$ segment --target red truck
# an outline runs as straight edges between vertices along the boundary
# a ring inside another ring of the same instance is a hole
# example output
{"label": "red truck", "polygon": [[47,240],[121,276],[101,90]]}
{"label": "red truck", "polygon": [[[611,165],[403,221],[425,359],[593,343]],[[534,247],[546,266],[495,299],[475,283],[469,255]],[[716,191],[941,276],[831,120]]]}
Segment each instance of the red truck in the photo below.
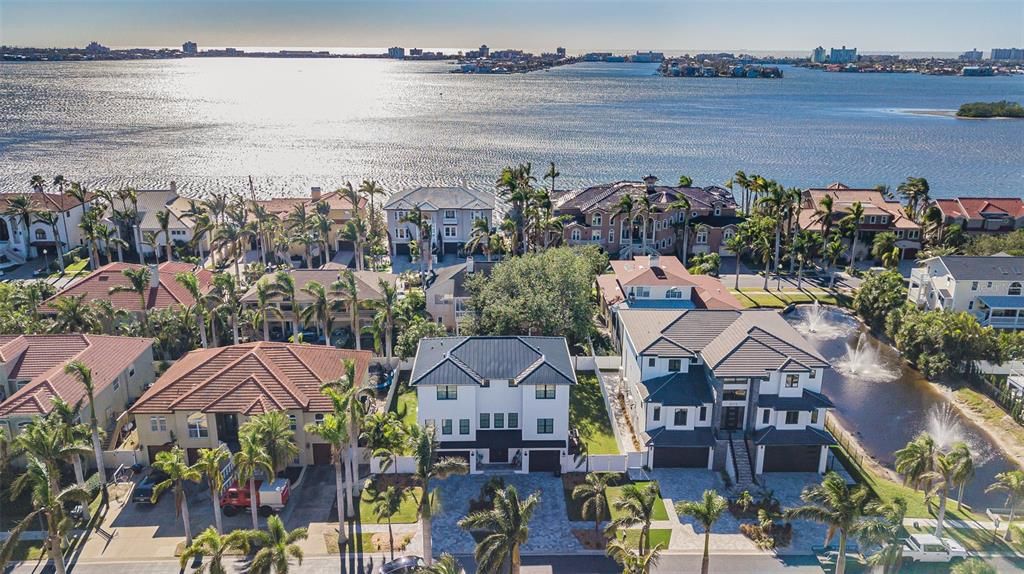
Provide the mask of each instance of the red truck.
{"label": "red truck", "polygon": [[[255,481],[257,491],[256,500],[258,511],[261,516],[268,516],[281,511],[286,505],[290,496],[290,487],[288,479],[279,478],[269,482],[259,480]],[[236,480],[225,490],[220,499],[220,505],[225,515],[234,516],[239,512],[250,508],[251,502],[248,481],[240,486]]]}

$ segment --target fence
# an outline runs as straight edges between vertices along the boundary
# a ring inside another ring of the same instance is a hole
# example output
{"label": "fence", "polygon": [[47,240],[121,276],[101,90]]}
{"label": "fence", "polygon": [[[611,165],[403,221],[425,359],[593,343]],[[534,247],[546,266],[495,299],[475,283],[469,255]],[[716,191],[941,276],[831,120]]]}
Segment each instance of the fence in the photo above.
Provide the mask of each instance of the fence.
{"label": "fence", "polygon": [[627,469],[628,455],[590,455],[584,458],[576,459],[570,455],[563,458],[563,472],[626,472]]}
{"label": "fence", "polygon": [[380,457],[370,457],[370,473],[375,474],[389,473],[396,474],[410,474],[416,472],[416,459],[411,456],[398,456],[390,465],[386,464],[384,459]]}
{"label": "fence", "polygon": [[1024,424],[1024,398],[1017,394],[1011,392],[1009,383],[1006,378],[1002,378],[1000,385],[1004,388],[1000,388],[982,376],[977,376],[970,379],[972,386],[990,398],[1002,408],[1019,424]]}
{"label": "fence", "polygon": [[829,431],[846,453],[847,457],[857,468],[861,474],[869,474],[865,464],[865,460],[867,456],[862,450],[858,442],[846,431],[839,426],[832,417],[826,417],[825,424],[825,428]]}

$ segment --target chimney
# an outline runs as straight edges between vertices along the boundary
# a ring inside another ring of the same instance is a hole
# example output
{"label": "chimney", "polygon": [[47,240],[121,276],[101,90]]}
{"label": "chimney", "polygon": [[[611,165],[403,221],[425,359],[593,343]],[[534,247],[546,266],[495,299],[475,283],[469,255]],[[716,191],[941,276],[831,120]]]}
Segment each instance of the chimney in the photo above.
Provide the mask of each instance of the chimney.
{"label": "chimney", "polygon": [[150,279],[150,288],[158,288],[160,281],[159,264],[150,264],[149,268],[151,276]]}
{"label": "chimney", "polygon": [[474,261],[473,256],[468,256],[466,260],[466,272],[469,273],[473,273],[474,271]]}
{"label": "chimney", "polygon": [[171,182],[170,180],[170,192],[176,194],[177,190],[176,181],[172,180]]}
{"label": "chimney", "polygon": [[652,175],[649,175],[642,179],[646,186],[648,193],[653,192],[655,184],[658,180],[658,178]]}
{"label": "chimney", "polygon": [[649,258],[649,267],[652,268],[660,267],[660,254],[652,254]]}
{"label": "chimney", "polygon": [[311,197],[312,201],[319,201],[321,198],[321,187],[317,186],[311,188]]}

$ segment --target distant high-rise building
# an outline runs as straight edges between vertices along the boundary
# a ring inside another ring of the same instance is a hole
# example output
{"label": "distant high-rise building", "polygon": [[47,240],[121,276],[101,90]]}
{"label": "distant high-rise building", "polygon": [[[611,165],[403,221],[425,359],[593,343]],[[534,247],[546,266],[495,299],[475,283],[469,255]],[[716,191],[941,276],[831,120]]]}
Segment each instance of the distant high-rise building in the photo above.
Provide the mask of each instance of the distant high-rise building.
{"label": "distant high-rise building", "polygon": [[182,52],[186,54],[194,55],[198,54],[198,47],[196,43],[191,41],[186,41],[182,46]]}
{"label": "distant high-rise building", "polygon": [[1004,48],[1002,49],[996,48],[991,49],[991,60],[1014,61],[1020,61],[1024,60],[1024,49],[1016,48]]}
{"label": "distant high-rise building", "polygon": [[110,52],[109,48],[94,41],[89,43],[85,49],[86,54],[104,54]]}
{"label": "distant high-rise building", "polygon": [[392,47],[388,49],[388,57],[394,59],[404,59],[405,55],[405,49],[402,47]]}
{"label": "distant high-rise building", "polygon": [[826,62],[828,58],[826,50],[821,46],[819,46],[813,50],[810,57],[810,61],[813,63],[822,64]]}
{"label": "distant high-rise building", "polygon": [[556,48],[556,53],[559,57],[564,58],[566,55],[566,49],[563,47],[560,47]]}
{"label": "distant high-rise building", "polygon": [[411,56],[418,57],[423,55],[423,50],[419,48],[411,48],[409,54]]}
{"label": "distant high-rise building", "polygon": [[856,62],[858,60],[856,48],[847,48],[844,44],[841,49],[831,48],[828,63],[837,64],[844,64]]}
{"label": "distant high-rise building", "polygon": [[489,48],[486,44],[482,44],[484,45],[481,45],[478,51],[479,55],[479,57],[484,58],[485,58],[489,57],[490,51],[489,52]]}
{"label": "distant high-rise building", "polygon": [[966,51],[959,56],[959,59],[962,61],[975,62],[983,60],[983,52],[976,49],[969,50],[971,51]]}

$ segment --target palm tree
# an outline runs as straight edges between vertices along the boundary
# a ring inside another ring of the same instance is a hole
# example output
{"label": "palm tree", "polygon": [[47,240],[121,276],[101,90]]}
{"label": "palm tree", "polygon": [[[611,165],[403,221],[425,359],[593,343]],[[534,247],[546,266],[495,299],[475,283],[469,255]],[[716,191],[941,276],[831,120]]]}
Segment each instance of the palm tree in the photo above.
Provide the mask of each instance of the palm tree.
{"label": "palm tree", "polygon": [[176,515],[182,518],[185,534],[185,542],[186,546],[192,545],[192,537],[187,496],[184,486],[185,482],[199,482],[202,477],[199,469],[187,464],[184,451],[180,447],[176,446],[170,450],[157,453],[156,458],[152,466],[166,475],[167,479],[155,485],[153,489],[152,502],[156,503],[162,493],[169,488],[173,488],[176,511]]}
{"label": "palm tree", "polygon": [[290,561],[294,557],[300,566],[304,556],[302,549],[297,543],[308,538],[307,528],[298,528],[291,531],[286,530],[280,517],[275,515],[269,517],[267,521],[267,531],[259,531],[252,533],[252,541],[260,549],[253,558],[249,570],[249,574],[288,574]]}
{"label": "palm tree", "polygon": [[28,196],[19,195],[10,198],[7,203],[7,207],[3,214],[14,219],[19,219],[24,229],[23,235],[24,243],[24,255],[26,259],[29,257],[30,241],[30,235],[29,231],[32,222],[38,213],[31,200]]}
{"label": "palm tree", "polygon": [[683,238],[682,240],[680,260],[685,268],[688,254],[691,210],[691,203],[685,196],[680,195],[677,200],[669,205],[669,210],[682,213],[683,217],[682,232]]}
{"label": "palm tree", "polygon": [[463,459],[448,457],[438,459],[437,444],[434,427],[429,427],[415,436],[414,454],[416,469],[413,475],[423,488],[419,503],[423,541],[424,557],[429,567],[432,561],[432,511],[437,495],[430,490],[430,481],[434,479],[443,479],[456,474],[464,474],[468,472],[468,465]]}
{"label": "palm tree", "polygon": [[248,234],[243,229],[231,223],[227,223],[217,227],[212,242],[214,249],[225,250],[226,256],[230,256],[234,267],[236,280],[241,281],[239,261],[242,255],[239,251],[240,242]]}
{"label": "palm tree", "polygon": [[250,532],[239,530],[223,535],[213,527],[208,527],[194,538],[192,544],[185,548],[180,557],[179,564],[183,572],[189,562],[197,557],[205,557],[207,561],[194,570],[192,574],[228,574],[229,571],[224,564],[224,558],[229,552],[237,550],[248,555],[250,549],[249,540],[251,536]]}
{"label": "palm tree", "polygon": [[207,304],[208,302],[208,297],[200,291],[197,276],[193,273],[180,272],[175,275],[175,279],[180,285],[186,289],[194,301],[193,306],[193,311],[198,321],[201,342],[202,348],[208,348],[206,321],[208,314]]}
{"label": "palm tree", "polygon": [[966,483],[970,481],[975,475],[975,467],[972,453],[969,446],[964,442],[959,442],[954,444],[948,455],[952,467],[951,472],[951,483],[958,489],[957,500],[957,509],[961,511],[963,494]]}
{"label": "palm tree", "polygon": [[251,518],[254,530],[258,529],[258,518],[256,478],[256,474],[262,473],[269,477],[273,477],[275,473],[272,459],[261,442],[250,433],[239,433],[240,449],[232,455],[236,471],[236,482],[240,486],[248,481],[249,486]]}
{"label": "palm tree", "polygon": [[594,521],[595,534],[599,532],[600,523],[604,517],[608,503],[606,490],[615,477],[612,473],[591,472],[586,475],[585,482],[576,486],[572,492],[572,499],[581,503],[581,509],[583,517],[592,516]]}
{"label": "palm tree", "polygon": [[833,208],[834,202],[832,196],[826,195],[820,201],[818,205],[815,209],[812,215],[811,221],[821,226],[821,234],[823,243],[828,243],[829,235],[833,222],[834,212]]}
{"label": "palm tree", "polygon": [[456,558],[452,555],[448,553],[443,553],[438,561],[429,566],[421,568],[418,572],[422,574],[464,574],[464,570]]}
{"label": "palm tree", "polygon": [[704,545],[701,574],[709,574],[709,552],[710,530],[728,507],[726,499],[713,490],[709,489],[704,491],[700,501],[689,501],[677,503],[676,508],[677,513],[693,517],[705,530]]}
{"label": "palm tree", "polygon": [[331,446],[331,462],[335,469],[336,498],[339,518],[340,523],[348,513],[346,508],[351,508],[353,501],[349,498],[346,507],[344,495],[345,490],[344,454],[348,440],[348,430],[345,418],[345,407],[342,396],[331,388],[325,388],[322,392],[331,399],[334,411],[324,414],[321,422],[306,424],[305,432],[319,436]]}
{"label": "palm tree", "polygon": [[80,431],[67,428],[63,423],[64,413],[58,413],[55,417],[35,418],[23,427],[22,431],[14,440],[14,452],[31,456],[48,466],[51,471],[50,477],[53,481],[51,486],[54,491],[60,490],[60,479],[58,463],[90,453],[89,449],[79,442],[67,442],[68,437],[74,437]]}
{"label": "palm tree", "polygon": [[[611,219],[612,223],[618,216],[624,216],[628,232],[626,240],[629,250],[630,258],[632,258],[632,226],[633,220],[632,215],[636,208],[633,197],[628,194],[621,196],[614,209]],[[614,226],[611,232],[614,233]]]}
{"label": "palm tree", "polygon": [[488,534],[477,544],[474,555],[479,571],[485,574],[495,574],[504,571],[506,560],[509,564],[509,574],[519,574],[521,565],[520,548],[526,542],[529,535],[529,523],[540,502],[540,495],[536,492],[521,500],[516,488],[511,485],[495,492],[492,509],[474,512],[459,520],[458,524],[462,529],[483,531]]}
{"label": "palm tree", "polygon": [[256,307],[254,309],[259,316],[263,327],[263,340],[268,341],[270,340],[269,326],[268,319],[272,315],[279,319],[283,320],[283,315],[280,309],[272,300],[275,295],[275,286],[270,282],[266,280],[261,280],[256,283]]}
{"label": "palm tree", "polygon": [[345,269],[340,274],[338,280],[331,285],[331,290],[342,295],[347,309],[350,315],[350,328],[354,337],[356,350],[361,350],[361,345],[359,311],[360,307],[358,283],[354,274],[351,269]]}
{"label": "palm tree", "polygon": [[383,279],[378,279],[378,285],[381,295],[379,299],[368,302],[371,307],[377,310],[377,314],[381,316],[383,320],[385,347],[385,356],[389,361],[392,357],[393,345],[393,338],[396,320],[395,313],[395,309],[398,304],[398,294],[396,286]]}
{"label": "palm tree", "polygon": [[357,475],[356,460],[358,440],[366,413],[364,405],[360,399],[363,391],[360,387],[357,379],[355,362],[351,359],[344,359],[342,363],[344,373],[342,377],[323,385],[324,390],[333,390],[338,396],[332,398],[336,409],[340,409],[344,414],[349,442],[348,446],[347,465],[348,480],[347,489],[348,507],[350,512],[354,512],[353,499],[353,489]]}
{"label": "palm tree", "polygon": [[97,321],[90,304],[84,302],[85,294],[62,296],[51,303],[55,311],[53,331],[61,333],[85,333],[90,332],[97,327]]}
{"label": "palm tree", "polygon": [[840,222],[852,227],[853,233],[850,252],[850,262],[851,268],[854,267],[856,260],[856,252],[858,243],[860,226],[861,222],[864,217],[864,209],[861,202],[854,202],[851,206],[849,212]]}
{"label": "palm tree", "polygon": [[846,549],[848,536],[857,534],[863,526],[861,520],[872,493],[863,485],[857,485],[851,488],[837,472],[829,472],[819,485],[813,485],[804,489],[801,499],[808,504],[784,512],[787,520],[804,519],[828,525],[825,543],[827,547],[835,534],[839,533],[839,552],[835,570],[836,574],[844,574],[846,563]]}
{"label": "palm tree", "polygon": [[640,525],[641,530],[638,542],[638,554],[644,554],[649,548],[649,533],[654,514],[655,507],[660,498],[656,482],[650,482],[643,486],[636,484],[629,484],[622,489],[620,498],[613,502],[613,507],[621,513],[618,518],[613,519],[606,531],[614,535],[619,529],[624,529]]}
{"label": "palm tree", "polygon": [[937,446],[933,438],[925,432],[921,432],[903,448],[895,452],[895,470],[903,476],[905,482],[913,486],[915,490],[921,488],[926,491],[930,491],[930,473],[933,471],[937,452]]}
{"label": "palm tree", "polygon": [[56,213],[43,211],[36,214],[36,222],[42,223],[50,227],[52,233],[54,238],[55,255],[61,274],[63,274],[65,269],[64,262],[63,247],[63,243],[59,235],[58,226],[59,217]]}
{"label": "palm tree", "polygon": [[825,245],[824,251],[824,255],[828,262],[828,266],[831,272],[830,274],[829,289],[833,289],[837,272],[833,269],[837,262],[844,252],[844,248],[840,239],[835,237],[832,241]]}
{"label": "palm tree", "polygon": [[285,271],[278,271],[275,275],[273,281],[273,292],[275,296],[283,297],[288,304],[292,307],[292,334],[297,335],[299,331],[299,311],[296,300],[296,286],[293,275]]}
{"label": "palm tree", "polygon": [[649,195],[644,194],[635,200],[637,217],[641,222],[641,248],[642,252],[646,252],[647,244],[647,236],[648,224],[654,217],[655,209],[651,202]]}
{"label": "palm tree", "polygon": [[391,560],[394,560],[394,541],[392,525],[392,518],[401,510],[401,506],[405,499],[408,495],[408,491],[393,486],[389,486],[384,490],[379,492],[374,501],[373,510],[378,520],[382,519],[386,519],[388,527],[390,556]]}
{"label": "palm tree", "polygon": [[405,451],[418,437],[419,427],[414,429],[403,424],[397,413],[390,411],[377,411],[366,417],[361,437],[375,458],[381,459],[381,466],[382,472],[393,466],[397,475],[397,457]]}
{"label": "palm tree", "polygon": [[134,293],[138,295],[140,302],[140,315],[142,322],[144,335],[149,336],[148,313],[148,302],[150,289],[151,275],[149,268],[145,266],[135,268],[129,268],[122,271],[123,275],[128,279],[128,285],[117,285],[109,289],[109,294],[114,294],[123,292]]}
{"label": "palm tree", "polygon": [[231,457],[230,451],[225,448],[216,448],[212,449],[204,448],[198,450],[198,458],[194,468],[205,477],[209,490],[214,512],[216,533],[223,534],[222,514],[219,502],[219,498],[224,485],[223,469],[226,463]]}
{"label": "palm tree", "polygon": [[999,473],[995,476],[995,482],[986,488],[986,493],[995,492],[1003,492],[1007,493],[1007,506],[1011,509],[1007,522],[1007,528],[1004,540],[1009,541],[1012,539],[1011,528],[1014,518],[1014,512],[1016,503],[1019,499],[1024,498],[1024,471],[1016,470]]}
{"label": "palm tree", "polygon": [[487,261],[491,261],[492,250],[491,247],[491,241],[493,233],[488,221],[483,218],[474,220],[470,236],[465,246],[467,252],[472,253],[479,249],[485,254]]}
{"label": "palm tree", "polygon": [[299,453],[299,449],[294,440],[294,432],[291,428],[291,422],[289,416],[283,411],[272,411],[254,416],[244,423],[240,429],[240,435],[245,434],[254,438],[270,458],[274,472],[282,471]]}
{"label": "palm tree", "polygon": [[512,255],[517,254],[519,248],[523,243],[524,229],[526,225],[525,216],[526,207],[533,193],[533,185],[535,178],[531,173],[532,167],[530,163],[523,163],[515,167],[507,166],[503,169],[496,182],[496,194],[508,202],[510,206],[508,217],[513,223],[512,238]]}
{"label": "palm tree", "polygon": [[80,361],[74,360],[65,365],[64,372],[73,376],[81,382],[85,390],[89,408],[89,423],[97,470],[103,490],[104,500],[107,500],[107,477],[102,454],[102,446],[100,442],[98,422],[95,405],[95,388],[91,369]]}
{"label": "palm tree", "polygon": [[606,553],[623,567],[623,574],[648,574],[651,568],[656,565],[660,557],[660,553],[663,547],[660,543],[646,552],[640,553],[623,539],[615,539],[608,544]]}
{"label": "palm tree", "polygon": [[165,209],[156,212],[156,218],[160,227],[160,231],[163,235],[165,244],[166,261],[173,261],[173,252],[169,226],[170,226],[170,219],[171,215],[169,210]]}
{"label": "palm tree", "polygon": [[234,344],[239,344],[240,340],[239,328],[240,324],[239,316],[241,312],[241,300],[242,294],[234,277],[226,273],[214,275],[214,285],[209,297],[215,305],[214,312],[225,312],[230,319]]}
{"label": "palm tree", "polygon": [[99,266],[99,256],[98,245],[99,235],[98,231],[101,226],[91,214],[94,212],[87,212],[78,225],[82,232],[82,236],[88,246],[89,257],[90,261],[90,268],[95,271]]}
{"label": "palm tree", "polygon": [[331,329],[333,300],[325,287],[317,281],[310,281],[300,290],[312,299],[311,303],[303,308],[301,312],[301,318],[305,323],[315,323],[324,335],[324,346],[331,347]]}
{"label": "palm tree", "polygon": [[867,558],[867,564],[876,567],[881,566],[884,574],[889,574],[892,568],[902,563],[903,543],[903,521],[906,513],[907,503],[903,498],[898,497],[886,502],[872,502],[865,509],[874,516],[865,520],[858,528],[858,540],[862,546],[879,547],[879,550]]}
{"label": "palm tree", "polygon": [[418,205],[412,208],[400,221],[402,223],[407,223],[412,225],[417,230],[416,242],[418,246],[420,269],[421,274],[425,274],[431,270],[433,265],[431,247],[432,242],[431,239],[432,230],[429,217],[424,214]]}
{"label": "palm tree", "polygon": [[[88,192],[79,182],[70,182],[68,188],[64,191],[65,195],[77,200],[83,211],[83,218],[85,213],[85,204],[88,197]],[[66,228],[65,234],[69,241],[71,240]],[[67,219],[65,216],[65,224]]]}
{"label": "palm tree", "polygon": [[52,397],[53,408],[47,416],[47,420],[52,422],[57,433],[62,450],[68,453],[66,459],[70,461],[73,467],[77,485],[84,489],[86,486],[82,462],[82,456],[90,454],[90,448],[88,443],[90,432],[88,426],[77,421],[80,417],[81,401],[73,405],[57,397]]}
{"label": "palm tree", "polygon": [[785,189],[780,185],[772,180],[767,188],[767,194],[758,200],[758,205],[764,209],[764,213],[773,217],[775,224],[774,255],[774,267],[776,275],[780,275],[781,237],[784,217],[789,197]]}
{"label": "palm tree", "polygon": [[[375,180],[363,180],[359,188],[359,193],[365,195],[369,201],[369,210],[368,214],[370,235],[376,237],[376,222],[374,202],[374,197],[378,195],[385,195],[385,190]],[[353,214],[358,210],[358,204],[353,204]]]}
{"label": "palm tree", "polygon": [[295,205],[286,218],[286,223],[289,234],[294,242],[299,242],[305,245],[305,257],[307,267],[312,268],[311,250],[310,249],[311,242],[308,241],[312,227],[312,222],[311,217],[306,208],[306,203],[300,203]]}
{"label": "palm tree", "polygon": [[70,525],[64,514],[65,505],[72,503],[80,503],[84,506],[89,504],[89,493],[79,486],[72,486],[62,490],[57,486],[59,481],[56,470],[29,453],[27,457],[26,471],[15,480],[11,486],[12,497],[17,499],[26,488],[30,488],[33,511],[27,514],[10,532],[6,540],[0,548],[0,567],[7,564],[18,546],[22,534],[40,518],[45,522],[47,535],[44,544],[47,553],[57,574],[66,574],[66,568],[62,551],[62,540]]}
{"label": "palm tree", "polygon": [[935,536],[941,537],[943,532],[948,493],[953,483],[954,460],[945,452],[940,452],[935,455],[933,470],[921,477],[931,483],[928,495],[939,494],[939,507],[936,522]]}

